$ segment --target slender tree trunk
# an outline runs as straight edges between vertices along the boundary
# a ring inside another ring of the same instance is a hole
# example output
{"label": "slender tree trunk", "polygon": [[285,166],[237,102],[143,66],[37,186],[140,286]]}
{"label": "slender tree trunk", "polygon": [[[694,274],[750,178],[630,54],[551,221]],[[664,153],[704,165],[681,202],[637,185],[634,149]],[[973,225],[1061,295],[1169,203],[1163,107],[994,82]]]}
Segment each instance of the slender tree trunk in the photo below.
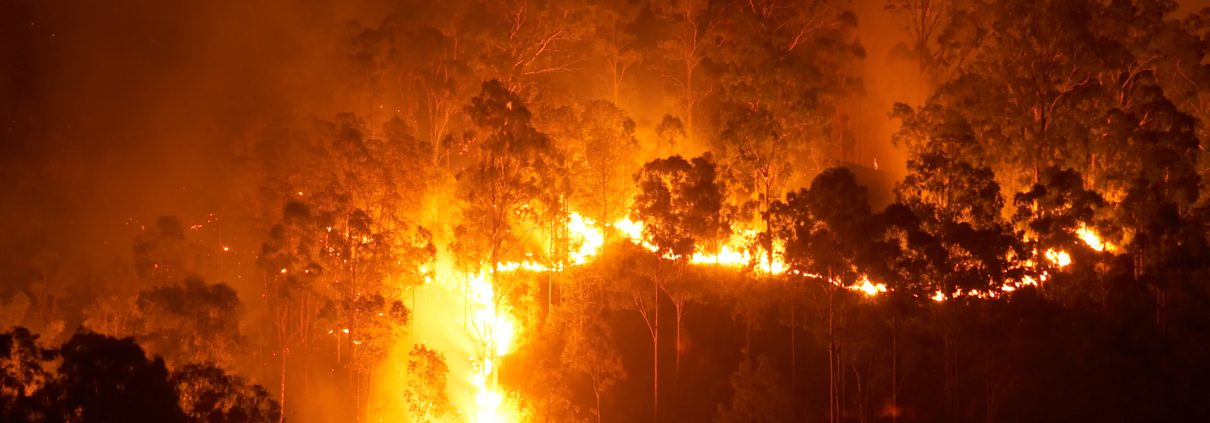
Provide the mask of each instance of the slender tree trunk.
{"label": "slender tree trunk", "polygon": [[[361,421],[360,406],[360,372],[357,366],[357,352],[353,338],[353,334],[358,330],[356,326],[356,314],[354,310],[349,311],[350,330],[348,340],[349,344],[350,362],[352,366],[351,376],[355,393],[355,415],[356,421]],[[357,275],[356,254],[357,250],[356,245],[351,249],[350,260],[352,263],[352,275],[350,287],[350,297],[352,301],[356,301],[358,295],[357,288]]]}
{"label": "slender tree trunk", "polygon": [[856,359],[850,365],[853,371],[854,377],[856,378],[859,407],[859,420],[864,423],[866,414],[865,409],[866,402],[865,399],[865,390],[862,384],[861,376],[856,365]]}
{"label": "slender tree trunk", "polygon": [[944,346],[944,361],[943,359],[944,371],[945,399],[945,421],[953,421],[953,392],[952,379],[953,365],[951,362],[952,346],[949,331],[949,326],[947,321],[944,330],[945,330],[943,342]]}
{"label": "slender tree trunk", "polygon": [[657,277],[654,282],[654,315],[653,348],[653,422],[658,422],[658,361],[659,317],[659,283]]}
{"label": "slender tree trunk", "polygon": [[356,358],[353,362],[354,369],[351,373],[355,392],[355,408],[354,412],[356,421],[361,421],[361,388],[361,381],[360,372],[357,368]]}
{"label": "slender tree trunk", "polygon": [[686,107],[686,137],[691,143],[694,139],[693,112],[693,94],[692,75],[694,66],[692,66],[692,57],[686,59],[686,64],[687,68],[685,85],[686,87],[686,98],[687,102]]}
{"label": "slender tree trunk", "polygon": [[836,352],[834,326],[834,297],[833,293],[829,292],[828,297],[828,348],[829,370],[829,414],[831,423],[838,423],[836,403],[837,392],[836,367]]}
{"label": "slender tree trunk", "polygon": [[552,296],[553,288],[553,275],[555,268],[555,218],[550,219],[548,234],[549,245],[548,252],[549,262],[548,277],[547,308],[543,320],[543,327],[548,320],[549,322],[549,317],[553,310]]}
{"label": "slender tree trunk", "polygon": [[280,361],[281,365],[280,386],[280,396],[279,402],[281,407],[281,411],[278,423],[284,423],[285,419],[286,395],[286,354],[285,349],[283,346]]}
{"label": "slender tree trunk", "polygon": [[829,409],[830,423],[839,423],[839,403],[838,399],[839,395],[838,389],[839,385],[838,371],[839,361],[837,355],[837,345],[835,333],[835,295],[837,288],[832,284],[836,277],[830,268],[828,274],[828,279],[824,281],[828,304],[827,331],[828,342],[829,376],[830,385],[829,388]]}
{"label": "slender tree trunk", "polygon": [[796,348],[796,301],[794,287],[791,283],[790,307],[791,315],[790,333],[791,349],[791,359],[792,369],[791,373],[792,389],[792,418],[797,422],[797,411],[798,407],[797,394]]}
{"label": "slender tree trunk", "polygon": [[373,381],[373,367],[371,366],[368,373],[367,378],[367,391],[366,395],[367,401],[367,405],[365,408],[365,420],[369,422],[369,413],[370,411],[369,402],[372,397]]}
{"label": "slender tree trunk", "polygon": [[601,397],[600,388],[599,375],[594,378],[594,392],[596,399],[596,405],[597,423],[601,423]]}
{"label": "slender tree trunk", "polygon": [[990,353],[987,346],[984,344],[984,369],[985,373],[984,380],[986,400],[985,408],[986,410],[986,423],[994,423],[995,395],[996,397],[995,387],[991,379]]}
{"label": "slender tree trunk", "polygon": [[891,415],[892,419],[892,423],[897,423],[897,418],[899,414],[899,409],[897,401],[898,386],[897,365],[897,352],[898,317],[896,315],[892,320],[892,411]]}
{"label": "slender tree trunk", "polygon": [[676,387],[679,387],[679,365],[681,353],[681,335],[682,321],[684,302],[684,298],[682,297],[674,302],[676,313],[676,333],[675,348],[676,352],[675,365],[675,381]]}
{"label": "slender tree trunk", "polygon": [[302,374],[304,378],[304,393],[309,392],[309,377],[307,369],[309,344],[308,334],[309,325],[306,318],[309,317],[309,306],[307,305],[309,296],[309,292],[304,292],[301,299],[300,316],[301,333],[302,365],[303,365]]}

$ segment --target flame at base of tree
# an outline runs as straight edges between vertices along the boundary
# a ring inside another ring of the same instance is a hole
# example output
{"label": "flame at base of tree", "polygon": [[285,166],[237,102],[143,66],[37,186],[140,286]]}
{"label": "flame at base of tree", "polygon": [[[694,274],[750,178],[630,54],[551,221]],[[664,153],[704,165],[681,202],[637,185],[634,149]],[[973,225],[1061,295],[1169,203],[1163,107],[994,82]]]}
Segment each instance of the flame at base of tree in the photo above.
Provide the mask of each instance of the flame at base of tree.
{"label": "flame at base of tree", "polygon": [[[492,285],[490,269],[484,269],[476,274],[467,275],[454,269],[451,257],[443,253],[434,267],[425,269],[430,276],[425,286],[413,293],[420,298],[416,303],[414,327],[408,341],[441,350],[448,359],[450,375],[446,389],[458,421],[492,423],[517,421],[508,397],[498,382],[498,363],[501,358],[511,352],[517,339],[516,322],[508,305],[501,303]],[[531,268],[530,264],[501,263],[501,274],[521,268]]]}
{"label": "flame at base of tree", "polygon": [[[501,392],[494,362],[508,353],[515,339],[516,322],[507,304],[501,304],[487,276],[491,270],[486,270],[470,278],[466,286],[470,300],[468,305],[472,310],[471,325],[478,337],[478,341],[482,348],[482,353],[477,359],[469,377],[472,385],[476,390],[474,399],[475,411],[475,421],[481,423],[503,423],[511,420],[501,408],[504,396]],[[521,268],[530,268],[521,263],[506,263],[501,266],[501,273]]]}

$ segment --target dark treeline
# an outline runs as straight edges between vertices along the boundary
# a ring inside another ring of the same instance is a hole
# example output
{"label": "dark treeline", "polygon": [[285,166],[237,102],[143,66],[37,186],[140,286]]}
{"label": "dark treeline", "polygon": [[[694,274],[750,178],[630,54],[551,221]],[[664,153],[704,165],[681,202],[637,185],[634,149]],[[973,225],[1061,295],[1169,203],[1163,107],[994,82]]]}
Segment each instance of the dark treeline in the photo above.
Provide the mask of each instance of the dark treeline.
{"label": "dark treeline", "polygon": [[[1159,0],[744,0],[489,0],[384,4],[348,22],[335,21],[340,6],[311,1],[285,2],[299,39],[268,59],[287,69],[280,84],[228,103],[197,101],[189,106],[224,110],[197,136],[220,139],[202,148],[224,179],[200,190],[223,200],[201,218],[127,219],[128,238],[58,249],[43,221],[5,232],[0,334],[0,420],[24,422],[179,421],[213,422],[328,421],[475,421],[470,368],[495,363],[487,384],[503,393],[508,419],[541,422],[883,422],[1206,421],[1210,383],[1210,212],[1205,145],[1210,108],[1210,10],[1177,17],[1177,3]],[[0,205],[5,216],[38,216],[75,203],[41,196],[96,171],[68,141],[88,134],[29,125],[38,89],[16,90],[32,73],[15,73],[0,87],[19,99],[4,108],[30,157],[4,153],[5,197],[30,201]],[[491,312],[517,325],[509,352],[498,351],[469,315],[470,281],[478,276],[492,287]],[[901,40],[888,51],[868,52],[860,36]],[[586,254],[580,225],[601,233],[600,248]],[[869,28],[870,9],[895,22],[894,28]],[[7,51],[36,56],[19,35]],[[188,39],[187,32],[155,27],[170,40]],[[877,93],[871,80],[896,86],[893,93]],[[644,227],[633,239],[624,219]]]}

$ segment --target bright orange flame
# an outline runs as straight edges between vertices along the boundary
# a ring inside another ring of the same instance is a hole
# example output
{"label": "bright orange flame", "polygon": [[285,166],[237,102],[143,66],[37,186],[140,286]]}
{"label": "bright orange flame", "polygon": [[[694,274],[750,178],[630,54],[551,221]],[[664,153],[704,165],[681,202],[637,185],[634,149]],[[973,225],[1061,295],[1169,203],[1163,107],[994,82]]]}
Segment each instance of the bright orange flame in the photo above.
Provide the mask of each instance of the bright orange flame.
{"label": "bright orange flame", "polygon": [[1062,251],[1057,251],[1053,249],[1048,249],[1045,254],[1045,255],[1051,262],[1056,264],[1060,268],[1064,267],[1070,264],[1071,262],[1070,256],[1066,252]]}
{"label": "bright orange flame", "polygon": [[1093,249],[1097,251],[1113,251],[1115,248],[1110,244],[1102,241],[1100,237],[1091,229],[1084,224],[1082,222],[1077,230],[1077,236]]}
{"label": "bright orange flame", "polygon": [[492,370],[492,363],[490,359],[485,359],[482,366],[479,366],[478,373],[471,376],[471,384],[476,387],[475,404],[477,411],[475,415],[477,423],[503,423],[507,421],[501,414],[500,406],[502,402],[502,397],[500,393],[488,385],[487,379]]}
{"label": "bright orange flame", "polygon": [[888,290],[885,285],[880,283],[874,284],[865,276],[863,276],[861,285],[856,285],[853,289],[863,292],[868,296],[873,296],[879,293],[884,293]]}
{"label": "bright orange flame", "polygon": [[570,252],[572,263],[579,265],[584,264],[593,256],[595,256],[599,249],[604,243],[604,237],[601,231],[593,226],[595,222],[589,219],[584,218],[577,213],[573,212],[570,216],[570,220],[568,226],[568,230],[575,235],[581,243],[580,247],[575,251]]}
{"label": "bright orange flame", "polygon": [[[753,263],[753,257],[744,246],[752,243],[757,235],[755,231],[744,231],[734,236],[714,254],[703,252],[696,253],[690,258],[690,262],[696,264],[716,264],[732,266],[742,266]],[[627,219],[622,219],[611,225],[621,231],[633,242],[651,251],[658,251],[657,247],[646,242],[642,237],[644,228],[642,222],[634,222]],[[767,254],[760,254],[756,261],[756,270],[769,271],[774,274],[784,273],[787,269],[779,254],[775,253],[771,265]],[[676,259],[670,254],[664,257],[670,259]],[[780,246],[774,246],[775,251],[780,249]]]}
{"label": "bright orange flame", "polygon": [[645,247],[655,252],[656,248],[642,241],[643,226],[641,222],[634,222],[626,218],[623,218],[614,223],[612,226],[620,231],[635,243]]}
{"label": "bright orange flame", "polygon": [[[494,290],[486,275],[490,274],[490,270],[485,270],[468,281],[468,290],[472,311],[472,321],[479,332],[480,339],[484,347],[484,355],[472,371],[470,380],[475,389],[476,423],[502,423],[507,421],[501,412],[500,407],[502,396],[495,384],[491,383],[493,379],[493,359],[508,354],[516,336],[516,322],[507,306],[502,306],[496,302]],[[521,269],[547,271],[545,266],[528,262],[519,263],[509,262],[500,264],[498,268],[501,273]]]}

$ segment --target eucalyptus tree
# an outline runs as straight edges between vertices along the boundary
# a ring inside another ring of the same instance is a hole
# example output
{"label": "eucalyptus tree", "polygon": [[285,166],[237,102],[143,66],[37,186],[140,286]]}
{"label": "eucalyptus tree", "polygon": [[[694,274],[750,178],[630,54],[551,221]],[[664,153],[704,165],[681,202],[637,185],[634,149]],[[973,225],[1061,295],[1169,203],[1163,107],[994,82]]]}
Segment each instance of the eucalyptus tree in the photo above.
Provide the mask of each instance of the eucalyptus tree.
{"label": "eucalyptus tree", "polygon": [[179,284],[157,287],[140,292],[135,303],[139,314],[133,325],[138,339],[147,350],[165,358],[169,365],[178,366],[188,363],[214,363],[220,365],[231,365],[244,345],[245,341],[239,327],[243,306],[236,291],[225,283],[207,284],[198,278],[190,278]]}
{"label": "eucalyptus tree", "polygon": [[279,405],[261,385],[251,383],[247,378],[210,364],[189,364],[171,371],[170,382],[174,384],[182,410],[193,422],[218,423],[271,423],[281,421],[282,411]]}
{"label": "eucalyptus tree", "polygon": [[587,187],[588,193],[581,200],[581,208],[599,224],[608,225],[626,216],[629,199],[632,195],[633,185],[630,177],[639,167],[638,155],[639,143],[635,136],[636,124],[624,111],[612,103],[598,100],[587,102],[581,117],[582,137],[584,144],[584,155],[587,171],[580,183]]}
{"label": "eucalyptus tree", "polygon": [[[458,174],[458,195],[463,202],[461,223],[455,228],[456,239],[453,250],[477,255],[464,258],[466,262],[488,267],[493,290],[496,320],[515,284],[515,277],[502,277],[499,266],[507,260],[524,261],[526,244],[537,236],[546,215],[559,208],[557,193],[550,189],[558,154],[552,147],[549,137],[535,129],[531,122],[532,116],[519,94],[509,90],[498,80],[484,82],[481,95],[474,98],[466,110],[476,127],[468,141],[472,163]],[[496,346],[487,341],[485,354],[495,362]],[[486,333],[483,339],[494,340],[494,334]]]}
{"label": "eucalyptus tree", "polygon": [[[666,280],[682,277],[683,269],[696,252],[717,250],[731,234],[730,217],[731,213],[725,201],[723,185],[711,154],[707,154],[687,161],[678,155],[649,162],[633,177],[640,188],[630,213],[631,219],[643,224],[643,241],[655,247],[656,263],[653,281],[653,297],[647,299],[635,292],[636,307],[646,322],[653,341],[653,357],[655,364],[655,412],[658,417],[659,290],[666,289]],[[671,297],[676,308],[678,346],[685,297],[682,292]],[[673,276],[662,272],[667,261],[672,265]]]}
{"label": "eucalyptus tree", "polygon": [[937,85],[948,81],[958,74],[964,64],[975,58],[988,32],[988,23],[980,8],[986,6],[983,0],[886,0],[885,8],[894,14],[909,40],[910,46],[901,44],[895,48],[906,52],[916,63],[916,71],[919,85],[916,90],[926,96]]}
{"label": "eucalyptus tree", "polygon": [[774,205],[782,223],[780,237],[786,240],[784,256],[789,272],[793,277],[816,281],[826,297],[827,305],[824,314],[826,343],[828,347],[829,373],[829,421],[838,422],[841,418],[841,373],[844,369],[840,348],[842,327],[838,320],[841,297],[865,275],[876,257],[874,245],[878,226],[867,202],[866,189],[856,183],[854,175],[845,168],[831,168],[822,173],[813,180],[809,189],[803,189],[787,194],[785,201]]}
{"label": "eucalyptus tree", "polygon": [[607,396],[610,388],[617,382],[626,378],[627,374],[610,325],[607,319],[609,310],[604,299],[588,290],[582,288],[578,294],[569,296],[560,309],[571,316],[562,317],[565,328],[563,333],[565,343],[561,355],[561,362],[572,370],[584,375],[588,379],[596,404],[594,412],[598,423],[602,421],[603,412],[602,399]]}
{"label": "eucalyptus tree", "polygon": [[661,75],[668,80],[676,91],[684,111],[683,116],[686,136],[690,141],[694,140],[699,129],[695,127],[695,107],[711,92],[694,85],[699,76],[699,69],[712,47],[716,31],[716,18],[717,10],[709,0],[663,0],[652,3],[652,9],[665,25],[668,36],[659,42],[658,51],[662,64],[659,68]]}
{"label": "eucalyptus tree", "polygon": [[596,26],[592,39],[594,51],[599,54],[607,67],[606,76],[611,94],[610,100],[616,105],[621,104],[620,90],[625,85],[627,73],[645,58],[635,44],[638,39],[631,28],[636,22],[643,10],[643,3],[624,0],[612,0],[596,3],[592,13]]}
{"label": "eucalyptus tree", "polygon": [[[717,67],[717,79],[712,87],[720,102],[719,142],[733,155],[737,138],[752,137],[752,143],[777,143],[781,150],[771,159],[787,168],[808,166],[808,171],[821,172],[835,156],[836,139],[848,128],[844,123],[852,111],[855,100],[864,90],[861,79],[854,76],[854,67],[866,54],[854,32],[858,21],[848,2],[833,0],[755,0],[748,2],[725,3],[715,22],[716,44],[709,52],[711,63]],[[785,171],[767,175],[774,180],[789,180],[793,175]],[[760,137],[771,132],[773,137]]]}

